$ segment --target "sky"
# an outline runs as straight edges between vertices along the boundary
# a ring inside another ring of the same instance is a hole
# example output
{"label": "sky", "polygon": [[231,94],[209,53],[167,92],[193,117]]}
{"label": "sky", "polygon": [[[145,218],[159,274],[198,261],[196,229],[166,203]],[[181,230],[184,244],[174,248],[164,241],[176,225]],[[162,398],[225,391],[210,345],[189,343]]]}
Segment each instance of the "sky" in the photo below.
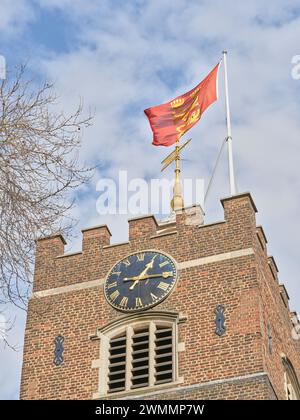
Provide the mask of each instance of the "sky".
{"label": "sky", "polygon": [[[96,188],[98,180],[108,177],[117,180],[119,170],[127,170],[129,179],[141,178],[147,180],[166,176],[172,179],[172,169],[167,170],[165,175],[160,174],[160,162],[171,150],[152,146],[149,125],[143,113],[143,109],[167,101],[197,85],[220,59],[223,50],[228,49],[229,90],[232,120],[232,133],[237,184],[239,192],[250,191],[258,209],[257,224],[263,226],[268,240],[268,255],[273,255],[279,268],[279,279],[287,288],[290,298],[290,309],[300,312],[299,254],[300,242],[300,177],[298,168],[300,151],[300,80],[292,77],[293,57],[300,54],[300,4],[295,0],[254,0],[247,2],[216,0],[16,0],[0,0],[0,55],[4,56],[9,69],[26,62],[29,70],[40,80],[47,79],[53,81],[60,98],[57,107],[71,112],[83,97],[85,113],[94,112],[94,125],[83,132],[80,159],[85,163],[98,165],[93,180],[75,193],[76,204],[72,214],[79,220],[72,243],[65,250],[80,250],[80,228],[108,223],[113,235],[113,242],[127,241],[127,221],[131,214],[99,216],[95,206],[100,193]],[[207,186],[219,148],[226,134],[224,104],[223,68],[220,70],[219,100],[207,110],[199,123],[189,132],[193,142],[185,149],[181,176],[188,178],[203,178]],[[0,399],[18,399],[25,315],[12,310],[11,317],[16,319],[11,338],[20,347],[18,352],[0,348]],[[226,153],[224,153],[205,207],[205,224],[224,218],[220,198],[230,195],[229,188]]]}

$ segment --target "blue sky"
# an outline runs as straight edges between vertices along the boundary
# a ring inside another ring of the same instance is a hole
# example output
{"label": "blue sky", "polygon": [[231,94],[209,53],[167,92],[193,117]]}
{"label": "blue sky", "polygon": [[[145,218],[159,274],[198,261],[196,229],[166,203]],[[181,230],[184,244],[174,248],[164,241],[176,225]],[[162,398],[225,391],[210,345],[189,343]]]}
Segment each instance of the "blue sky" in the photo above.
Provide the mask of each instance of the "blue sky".
{"label": "blue sky", "polygon": [[[113,241],[127,240],[127,215],[101,217],[97,214],[95,204],[97,199],[96,182],[100,177],[109,176],[117,179],[119,169],[127,169],[130,177],[160,177],[160,162],[169,150],[151,147],[151,135],[148,124],[143,114],[143,109],[170,99],[196,85],[218,61],[224,48],[229,51],[229,77],[235,161],[239,192],[251,191],[259,211],[257,219],[264,227],[269,243],[269,254],[274,255],[280,270],[280,281],[285,283],[291,299],[290,308],[300,311],[299,260],[300,238],[300,178],[298,169],[300,149],[300,81],[291,77],[292,57],[300,53],[300,11],[298,2],[288,0],[239,2],[231,0],[138,0],[134,1],[102,0],[0,0],[0,53],[6,57],[8,68],[28,61],[28,70],[41,79],[46,78],[54,81],[61,100],[57,107],[68,111],[75,108],[80,97],[84,98],[85,107],[95,110],[94,126],[84,132],[81,156],[83,161],[100,165],[92,182],[77,193],[77,202],[73,213],[80,221],[74,233],[77,237],[68,249],[80,248],[80,228],[108,222],[113,234]],[[189,162],[183,164],[183,175],[187,177],[209,179],[216,154],[225,135],[223,83],[220,79],[220,101],[205,113],[205,118],[191,130],[192,144],[184,153]],[[21,352],[0,351],[0,398],[18,398],[21,358]],[[224,155],[206,207],[206,222],[222,219],[223,215],[219,199],[228,195],[227,163]],[[22,346],[25,316],[19,313],[12,339]]]}

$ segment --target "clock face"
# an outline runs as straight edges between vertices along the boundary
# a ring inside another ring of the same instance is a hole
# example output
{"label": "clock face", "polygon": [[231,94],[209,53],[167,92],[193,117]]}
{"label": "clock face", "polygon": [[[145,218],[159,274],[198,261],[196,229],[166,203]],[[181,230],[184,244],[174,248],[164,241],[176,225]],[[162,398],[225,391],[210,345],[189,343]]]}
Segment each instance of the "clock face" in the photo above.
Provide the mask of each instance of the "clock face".
{"label": "clock face", "polygon": [[119,310],[126,312],[142,310],[147,309],[159,303],[167,297],[175,285],[177,274],[175,263],[170,257],[162,253],[154,251],[142,251],[131,255],[122,260],[115,265],[106,278],[104,290],[106,298],[113,307]]}

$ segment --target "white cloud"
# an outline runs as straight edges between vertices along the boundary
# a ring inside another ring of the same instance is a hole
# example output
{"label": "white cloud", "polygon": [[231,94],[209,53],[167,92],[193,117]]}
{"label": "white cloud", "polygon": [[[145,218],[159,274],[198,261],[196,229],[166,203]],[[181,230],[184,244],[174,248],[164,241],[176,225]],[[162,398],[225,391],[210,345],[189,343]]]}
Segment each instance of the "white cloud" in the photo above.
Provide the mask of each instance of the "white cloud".
{"label": "white cloud", "polygon": [[4,35],[6,36],[19,34],[22,29],[24,29],[24,25],[34,18],[34,10],[29,0],[14,0],[13,2],[10,0],[0,0],[0,34],[2,31],[2,38]]}

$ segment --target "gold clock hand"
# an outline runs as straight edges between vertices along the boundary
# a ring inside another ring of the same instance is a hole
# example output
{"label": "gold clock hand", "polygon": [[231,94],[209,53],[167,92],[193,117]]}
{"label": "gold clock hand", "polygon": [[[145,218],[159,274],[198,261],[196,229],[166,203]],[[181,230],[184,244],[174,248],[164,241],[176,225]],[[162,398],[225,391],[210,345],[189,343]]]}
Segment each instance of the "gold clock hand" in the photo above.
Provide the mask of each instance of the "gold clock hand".
{"label": "gold clock hand", "polygon": [[151,274],[143,276],[144,277],[132,278],[124,279],[124,281],[126,281],[133,280],[134,282],[130,287],[130,288],[128,289],[133,290],[135,286],[139,281],[144,280],[148,280],[154,278],[158,278],[160,277],[167,278],[171,276],[172,276],[173,273],[171,272],[164,272],[160,274],[155,274],[151,275]]}
{"label": "gold clock hand", "polygon": [[135,281],[129,288],[131,290],[133,290],[138,282],[140,281],[138,279],[136,280]]}
{"label": "gold clock hand", "polygon": [[135,282],[130,286],[130,290],[133,290],[136,285],[139,281],[140,277],[143,277],[150,268],[153,268],[154,260],[155,259],[157,255],[155,255],[150,262],[145,265],[145,268],[135,280]]}
{"label": "gold clock hand", "polygon": [[140,277],[139,276],[135,276],[133,277],[127,277],[123,278],[123,281],[126,281],[124,282],[128,281],[132,281],[139,280]]}
{"label": "gold clock hand", "polygon": [[154,260],[156,257],[156,255],[155,255],[150,262],[146,264],[145,269],[141,272],[139,276],[136,277],[143,277],[150,268],[153,268]]}
{"label": "gold clock hand", "polygon": [[141,277],[139,276],[124,278],[123,281],[137,281],[154,278],[160,277],[167,278],[173,275],[173,273],[171,272],[161,272],[163,273],[156,274],[152,274],[146,275]]}

